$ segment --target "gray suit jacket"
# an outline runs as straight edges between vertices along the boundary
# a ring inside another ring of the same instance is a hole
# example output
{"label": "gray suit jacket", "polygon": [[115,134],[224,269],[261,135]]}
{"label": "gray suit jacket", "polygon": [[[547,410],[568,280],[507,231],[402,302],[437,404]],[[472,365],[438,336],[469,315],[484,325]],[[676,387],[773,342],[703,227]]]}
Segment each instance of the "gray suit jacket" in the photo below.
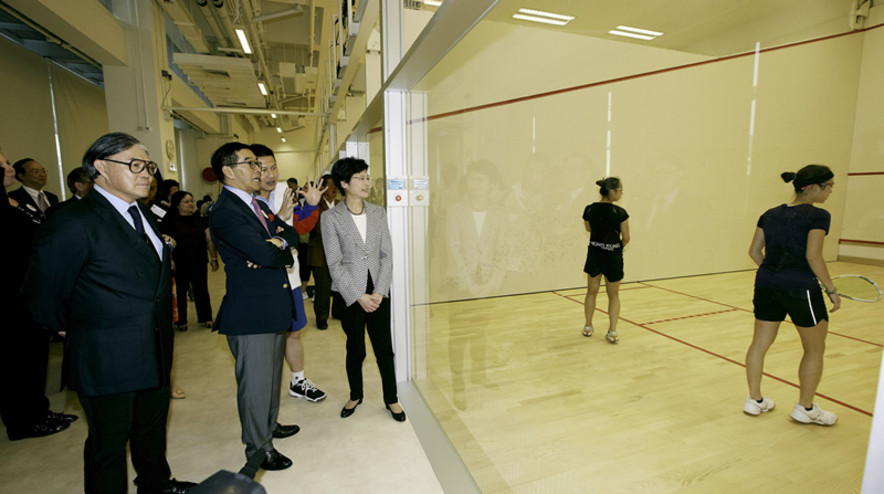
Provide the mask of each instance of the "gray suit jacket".
{"label": "gray suit jacket", "polygon": [[392,278],[392,244],[384,208],[364,202],[367,218],[366,240],[364,243],[344,201],[322,214],[321,227],[323,246],[332,281],[332,290],[341,294],[348,306],[352,305],[362,295],[366,293],[368,275],[370,274],[374,287],[373,292],[388,297]]}

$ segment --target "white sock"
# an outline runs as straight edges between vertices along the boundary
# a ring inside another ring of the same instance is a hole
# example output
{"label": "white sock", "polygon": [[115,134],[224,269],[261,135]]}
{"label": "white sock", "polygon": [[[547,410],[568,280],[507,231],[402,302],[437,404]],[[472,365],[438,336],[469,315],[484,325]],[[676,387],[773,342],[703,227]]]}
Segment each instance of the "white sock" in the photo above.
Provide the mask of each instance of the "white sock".
{"label": "white sock", "polygon": [[302,371],[298,372],[292,372],[292,381],[293,383],[297,383],[305,379],[304,372],[305,371]]}

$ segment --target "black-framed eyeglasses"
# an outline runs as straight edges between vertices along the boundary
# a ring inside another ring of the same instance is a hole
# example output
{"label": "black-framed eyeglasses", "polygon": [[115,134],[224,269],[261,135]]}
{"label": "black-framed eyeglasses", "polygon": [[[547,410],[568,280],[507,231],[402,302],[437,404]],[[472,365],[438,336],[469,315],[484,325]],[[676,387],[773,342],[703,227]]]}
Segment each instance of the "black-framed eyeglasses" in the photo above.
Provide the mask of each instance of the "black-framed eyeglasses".
{"label": "black-framed eyeglasses", "polygon": [[154,175],[159,167],[156,162],[134,158],[127,162],[123,161],[106,158],[102,160],[120,164],[127,165],[133,174],[138,174],[147,169],[149,174]]}
{"label": "black-framed eyeglasses", "polygon": [[231,166],[235,166],[243,164],[247,165],[253,170],[257,169],[261,166],[259,162],[255,160],[247,159],[248,160],[233,163]]}

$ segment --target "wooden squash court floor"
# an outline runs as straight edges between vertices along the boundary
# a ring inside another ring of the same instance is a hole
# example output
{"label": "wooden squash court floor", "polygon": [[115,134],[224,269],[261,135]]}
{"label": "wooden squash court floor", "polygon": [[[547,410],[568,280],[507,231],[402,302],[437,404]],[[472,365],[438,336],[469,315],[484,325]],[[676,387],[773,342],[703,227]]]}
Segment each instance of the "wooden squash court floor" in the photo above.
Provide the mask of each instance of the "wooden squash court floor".
{"label": "wooden squash court floor", "polygon": [[[621,288],[622,307],[618,346],[604,341],[608,315],[598,311],[593,322],[597,331],[591,338],[582,337],[584,289],[434,304],[428,308],[427,362],[420,362],[427,378],[415,381],[483,493],[514,492],[859,492],[882,356],[884,303],[866,304],[844,300],[841,310],[831,315],[824,371],[816,402],[840,417],[835,427],[794,424],[788,416],[797,399],[797,369],[802,351],[794,326],[785,322],[766,360],[763,392],[778,403],[774,411],[754,417],[741,413],[747,390],[743,361],[752,333],[752,286],[754,271],[623,284]],[[832,275],[854,273],[884,282],[884,267],[838,262],[828,264]],[[597,308],[605,310],[608,299],[601,292]]]}

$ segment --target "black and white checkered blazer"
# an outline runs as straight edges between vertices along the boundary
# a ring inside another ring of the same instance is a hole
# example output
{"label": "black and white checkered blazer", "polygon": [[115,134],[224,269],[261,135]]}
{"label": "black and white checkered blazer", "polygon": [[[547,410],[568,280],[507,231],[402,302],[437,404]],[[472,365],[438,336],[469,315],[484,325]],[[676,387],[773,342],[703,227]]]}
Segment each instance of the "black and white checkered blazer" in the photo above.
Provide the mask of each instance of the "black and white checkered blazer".
{"label": "black and white checkered blazer", "polygon": [[332,290],[341,294],[348,306],[352,305],[361,295],[366,294],[367,278],[370,273],[374,287],[373,292],[388,297],[392,278],[392,244],[384,208],[363,201],[366,217],[366,239],[364,243],[344,200],[339,204],[323,213],[321,219],[321,227],[323,247],[332,281]]}

